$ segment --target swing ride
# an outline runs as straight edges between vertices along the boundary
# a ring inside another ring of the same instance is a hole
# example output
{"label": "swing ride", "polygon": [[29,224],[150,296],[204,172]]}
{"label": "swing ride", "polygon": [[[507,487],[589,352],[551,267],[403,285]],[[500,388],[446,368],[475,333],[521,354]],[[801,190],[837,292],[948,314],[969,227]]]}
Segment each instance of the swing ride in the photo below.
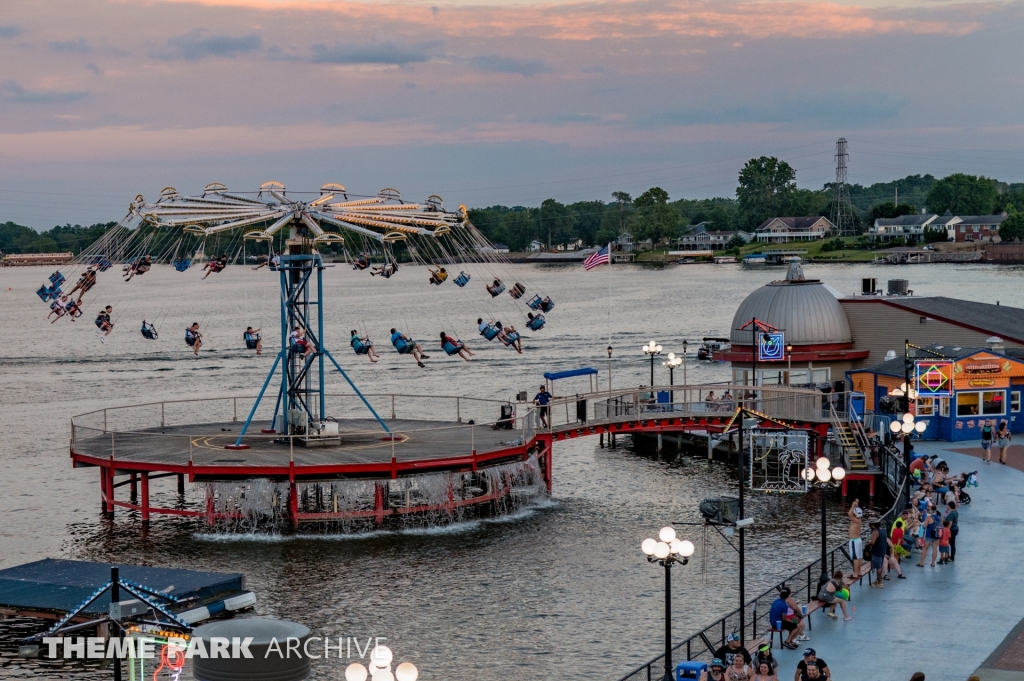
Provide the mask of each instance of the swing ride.
{"label": "swing ride", "polygon": [[[183,475],[207,485],[207,510],[177,514],[205,516],[211,524],[239,519],[239,507],[266,493],[270,501],[259,508],[297,524],[299,520],[335,521],[446,512],[475,505],[507,503],[519,488],[540,488],[542,479],[550,485],[550,461],[541,462],[526,436],[511,442],[497,431],[457,420],[396,420],[393,399],[390,420],[383,419],[368,395],[362,393],[328,347],[325,331],[324,251],[341,249],[356,269],[387,280],[398,273],[400,260],[427,267],[429,286],[443,286],[450,279],[470,296],[471,266],[482,270],[491,299],[508,290],[507,300],[531,331],[540,331],[554,303],[523,277],[515,281],[501,256],[469,220],[465,206],[449,212],[436,194],[420,204],[405,202],[396,189],[385,189],[374,196],[350,196],[342,185],[329,183],[315,193],[289,193],[280,182],[265,182],[256,193],[230,192],[220,183],[209,184],[200,196],[185,196],[167,187],[153,203],[137,195],[125,219],[75,259],[84,269],[77,286],[66,294],[60,288],[69,278],[59,271],[36,294],[66,309],[73,292],[79,300],[97,285],[98,273],[123,262],[124,282],[134,282],[158,263],[171,263],[177,272],[187,273],[205,260],[201,281],[217,275],[240,258],[245,265],[248,242],[268,245],[259,265],[277,274],[280,288],[280,347],[255,398],[232,398],[235,410],[231,421],[168,425],[161,410],[160,426],[108,428],[105,410],[102,430],[75,423],[72,450],[75,466],[100,466],[104,509],[111,513],[116,504],[140,509],[146,521],[150,512],[171,512],[148,505],[149,475]],[[327,392],[328,378],[336,371],[371,418],[334,413],[335,396]],[[113,478],[128,471],[144,476],[142,505],[115,501]],[[522,336],[514,327],[490,319],[494,331],[480,334],[522,354]],[[421,368],[428,357],[415,339],[392,327],[392,343],[399,354],[412,354]],[[440,345],[446,355],[468,361],[473,354],[453,332],[440,331]],[[186,343],[196,356],[203,342],[199,323],[186,329]],[[229,450],[233,457],[197,462],[197,451]],[[353,331],[352,348],[355,354],[370,354],[371,343]],[[245,347],[259,350],[260,332],[249,327],[243,335]],[[148,340],[158,340],[157,324],[144,321],[140,332]],[[237,412],[238,401],[253,399],[243,420]],[[297,457],[295,448],[321,452]],[[348,245],[358,245],[356,258],[350,258]],[[397,503],[389,497],[397,492],[406,496]],[[308,487],[297,491],[297,479]]]}

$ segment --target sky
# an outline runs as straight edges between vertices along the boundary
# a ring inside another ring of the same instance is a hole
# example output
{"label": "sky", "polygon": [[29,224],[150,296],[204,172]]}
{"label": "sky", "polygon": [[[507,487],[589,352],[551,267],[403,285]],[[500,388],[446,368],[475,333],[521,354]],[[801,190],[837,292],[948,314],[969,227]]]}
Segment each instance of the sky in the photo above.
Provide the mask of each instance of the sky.
{"label": "sky", "polygon": [[1024,2],[644,0],[526,2],[355,2],[342,0],[4,0],[0,17],[0,217],[37,228],[120,219],[137,193],[154,198],[167,185],[189,194],[216,180],[239,192],[276,179],[292,190],[316,191],[325,182],[339,182],[356,194],[393,186],[414,201],[439,193],[450,205],[536,205],[549,196],[564,202],[609,198],[613,190],[637,194],[652,186],[664,187],[673,199],[734,195],[737,173],[747,158],[775,154],[795,166],[799,185],[815,189],[834,178],[836,139],[849,139],[849,180],[865,184],[921,173],[965,172],[1024,182]]}

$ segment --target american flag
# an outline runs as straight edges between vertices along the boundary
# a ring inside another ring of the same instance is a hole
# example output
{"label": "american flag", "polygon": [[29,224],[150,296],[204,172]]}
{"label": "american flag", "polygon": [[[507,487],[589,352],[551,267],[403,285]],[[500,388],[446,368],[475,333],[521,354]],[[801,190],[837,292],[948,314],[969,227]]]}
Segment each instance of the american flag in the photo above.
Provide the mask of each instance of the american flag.
{"label": "american flag", "polygon": [[589,271],[591,269],[602,264],[610,264],[610,243],[597,252],[589,256],[583,263],[585,269]]}

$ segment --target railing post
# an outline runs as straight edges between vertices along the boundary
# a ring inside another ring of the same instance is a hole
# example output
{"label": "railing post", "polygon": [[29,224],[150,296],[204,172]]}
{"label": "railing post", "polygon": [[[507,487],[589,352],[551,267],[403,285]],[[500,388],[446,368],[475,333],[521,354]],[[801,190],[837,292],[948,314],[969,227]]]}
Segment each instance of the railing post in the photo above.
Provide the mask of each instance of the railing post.
{"label": "railing post", "polygon": [[461,402],[460,397],[456,397],[457,418],[457,422],[461,423],[462,422],[461,415]]}
{"label": "railing post", "polygon": [[160,403],[161,407],[161,427],[165,427],[165,404],[166,403],[162,402]]}
{"label": "railing post", "polygon": [[107,410],[105,409],[103,410],[104,426],[104,432],[108,431],[107,424]]}
{"label": "railing post", "polygon": [[233,397],[235,398],[232,398],[233,402],[233,422],[237,422],[238,420],[237,409],[237,397]]}
{"label": "railing post", "polygon": [[391,396],[391,418],[392,420],[396,420],[395,406],[395,396],[393,393]]}

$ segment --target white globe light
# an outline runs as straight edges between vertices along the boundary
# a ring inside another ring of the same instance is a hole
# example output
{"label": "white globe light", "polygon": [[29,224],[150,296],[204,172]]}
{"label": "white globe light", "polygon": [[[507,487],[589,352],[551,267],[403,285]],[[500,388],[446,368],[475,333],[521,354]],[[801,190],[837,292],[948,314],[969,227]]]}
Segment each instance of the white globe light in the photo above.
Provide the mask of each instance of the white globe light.
{"label": "white globe light", "polygon": [[827,469],[823,468],[818,468],[816,474],[817,478],[822,482],[828,482],[832,476],[831,472]]}
{"label": "white globe light", "polygon": [[359,663],[352,663],[345,669],[345,677],[346,681],[366,681],[368,674],[366,667]]}
{"label": "white globe light", "polygon": [[642,542],[641,547],[643,553],[649,556],[654,555],[657,541],[651,538],[647,538]]}
{"label": "white globe light", "polygon": [[815,479],[815,469],[807,467],[803,471],[801,476],[809,482],[813,482]]}
{"label": "white globe light", "polygon": [[685,557],[689,557],[693,555],[695,549],[694,545],[691,541],[687,540],[682,540],[680,547],[679,554]]}
{"label": "white globe light", "polygon": [[657,353],[661,353],[662,349],[662,347],[661,345],[657,345],[656,347],[656,351]]}
{"label": "white globe light", "polygon": [[671,352],[669,354],[668,352],[668,357],[669,361],[674,361],[676,357],[675,353]]}
{"label": "white globe light", "polygon": [[669,545],[670,547],[670,552],[677,555],[680,551],[682,542],[678,538],[672,540]]}
{"label": "white globe light", "polygon": [[915,429],[917,433],[921,434],[926,430],[928,425],[927,421],[920,421],[915,424]]}
{"label": "white globe light", "polygon": [[891,394],[897,397],[901,397],[905,394],[903,390],[899,389],[894,389]]}
{"label": "white globe light", "polygon": [[659,532],[659,539],[665,543],[669,543],[673,541],[676,537],[676,531],[671,526],[667,526],[662,528]]}
{"label": "white globe light", "polygon": [[905,413],[902,417],[903,422],[907,423],[911,423],[914,419],[914,415],[909,413]]}
{"label": "white globe light", "polygon": [[418,677],[418,669],[413,663],[405,662],[396,667],[395,676],[398,681],[416,681]]}
{"label": "white globe light", "polygon": [[909,422],[904,422],[901,427],[902,433],[911,433],[914,429],[914,425]]}
{"label": "white globe light", "polygon": [[657,542],[655,549],[655,557],[661,559],[667,558],[670,553],[670,547],[667,543],[661,542]]}
{"label": "white globe light", "polygon": [[388,667],[393,659],[392,651],[387,646],[377,646],[371,651],[370,660],[373,667]]}
{"label": "white globe light", "polygon": [[831,462],[825,456],[819,458],[816,462],[816,467],[819,469],[826,469],[830,466]]}
{"label": "white globe light", "polygon": [[376,670],[372,677],[372,681],[395,681],[395,678],[393,674],[389,669],[385,669]]}
{"label": "white globe light", "polygon": [[894,421],[890,423],[890,430],[895,433],[900,431],[901,429],[901,423],[898,421]]}
{"label": "white globe light", "polygon": [[832,470],[832,476],[835,481],[841,481],[845,478],[846,472],[844,468],[840,467],[837,467]]}
{"label": "white globe light", "polygon": [[899,390],[903,392],[906,392],[908,388],[907,384],[905,382],[900,384]]}

